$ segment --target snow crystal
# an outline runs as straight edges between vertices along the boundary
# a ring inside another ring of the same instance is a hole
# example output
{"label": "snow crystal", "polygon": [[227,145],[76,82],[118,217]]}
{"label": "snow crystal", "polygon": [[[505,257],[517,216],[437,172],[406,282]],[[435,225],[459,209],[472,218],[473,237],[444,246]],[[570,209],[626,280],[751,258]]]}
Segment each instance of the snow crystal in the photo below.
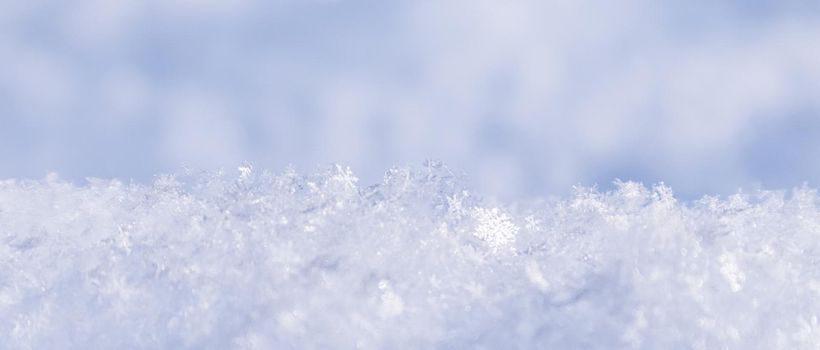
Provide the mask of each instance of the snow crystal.
{"label": "snow crystal", "polygon": [[478,207],[473,210],[473,217],[477,220],[478,224],[475,230],[474,235],[487,243],[490,248],[495,252],[506,248],[510,248],[519,229],[516,225],[511,222],[511,218],[507,214],[499,213],[498,207],[490,209]]}
{"label": "snow crystal", "polygon": [[471,193],[444,165],[429,162],[424,168],[391,168],[380,185],[362,187],[350,169],[335,165],[310,176],[289,170],[277,175],[243,164],[233,175],[209,174],[158,177],[152,185],[127,184],[114,180],[90,179],[85,186],[72,185],[51,174],[42,180],[0,180],[0,349],[70,348],[267,349],[278,348],[388,348],[813,349],[820,347],[820,212],[816,191],[804,187],[787,192],[761,191],[681,203],[663,183],[650,188],[637,183],[617,182],[613,192],[579,187],[570,198],[504,205]]}

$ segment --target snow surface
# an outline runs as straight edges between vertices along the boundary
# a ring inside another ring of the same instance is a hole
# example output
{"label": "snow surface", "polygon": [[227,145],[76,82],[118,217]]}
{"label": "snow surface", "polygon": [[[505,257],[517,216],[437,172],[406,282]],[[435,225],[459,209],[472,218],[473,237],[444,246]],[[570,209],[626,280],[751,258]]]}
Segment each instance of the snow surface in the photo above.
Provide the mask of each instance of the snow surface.
{"label": "snow surface", "polygon": [[0,183],[0,349],[88,348],[247,349],[531,348],[580,349],[815,349],[820,347],[820,214],[817,191],[803,187],[789,193],[765,191],[683,203],[675,199],[670,187],[618,182],[611,193],[579,187],[570,198],[502,205],[467,191],[458,177],[441,164],[429,163],[422,167],[391,169],[379,186],[361,187],[349,169],[335,166],[309,176],[290,171],[277,175],[242,166],[237,175],[209,174],[158,177],[150,186],[95,179],[80,187],[51,176],[42,180],[7,180]]}

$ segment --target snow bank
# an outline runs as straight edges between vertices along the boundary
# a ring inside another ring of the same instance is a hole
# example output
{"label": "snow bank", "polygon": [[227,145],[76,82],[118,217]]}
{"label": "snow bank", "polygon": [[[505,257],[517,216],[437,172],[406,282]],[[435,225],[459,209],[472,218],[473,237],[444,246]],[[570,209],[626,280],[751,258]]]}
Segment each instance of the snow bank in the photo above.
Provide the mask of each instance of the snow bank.
{"label": "snow bank", "polygon": [[418,169],[392,169],[378,186],[360,187],[351,171],[337,166],[307,177],[290,171],[276,175],[242,166],[238,176],[203,174],[180,180],[171,176],[159,177],[152,186],[126,185],[118,181],[94,180],[77,187],[52,177],[41,181],[3,181],[0,189],[0,347],[12,349],[75,348],[261,349],[312,348],[477,348],[816,349],[820,343],[820,212],[815,191],[739,193],[727,199],[707,197],[693,203],[680,203],[664,185],[647,188],[635,183],[619,183],[611,193],[579,188],[571,198],[513,205],[495,204],[465,190],[447,168],[433,163]]}

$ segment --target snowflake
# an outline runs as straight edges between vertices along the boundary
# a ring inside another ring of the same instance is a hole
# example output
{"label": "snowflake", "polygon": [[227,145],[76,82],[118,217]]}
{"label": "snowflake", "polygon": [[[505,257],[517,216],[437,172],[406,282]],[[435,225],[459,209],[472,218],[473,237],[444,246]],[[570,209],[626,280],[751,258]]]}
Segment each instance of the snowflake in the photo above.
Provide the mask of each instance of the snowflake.
{"label": "snowflake", "polygon": [[526,224],[525,226],[527,230],[532,231],[536,231],[540,230],[541,225],[541,221],[537,219],[536,219],[534,215],[530,215],[525,218],[525,222]]}
{"label": "snowflake", "polygon": [[478,224],[474,233],[476,237],[486,242],[495,253],[505,249],[510,249],[520,228],[511,222],[511,217],[505,213],[500,212],[498,208],[494,208],[490,209],[477,207],[472,210],[472,217],[477,220]]}
{"label": "snowflake", "polygon": [[467,211],[464,207],[464,198],[468,197],[469,193],[467,191],[463,191],[460,195],[457,193],[452,196],[445,196],[448,203],[448,212],[452,215],[459,219],[467,215]]}
{"label": "snowflake", "polygon": [[240,174],[240,178],[243,179],[248,179],[251,175],[253,172],[253,165],[250,163],[245,163],[237,168],[237,169]]}

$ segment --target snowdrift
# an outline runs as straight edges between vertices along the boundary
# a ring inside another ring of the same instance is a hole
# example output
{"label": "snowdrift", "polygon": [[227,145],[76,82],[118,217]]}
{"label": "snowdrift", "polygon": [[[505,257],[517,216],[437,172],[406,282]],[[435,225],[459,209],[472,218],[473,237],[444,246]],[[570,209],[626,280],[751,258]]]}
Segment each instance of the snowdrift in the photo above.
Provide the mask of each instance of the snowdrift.
{"label": "snowdrift", "polygon": [[235,175],[209,174],[158,177],[152,185],[124,184],[115,180],[92,180],[79,187],[52,177],[41,180],[0,181],[0,349],[74,348],[256,349],[530,348],[537,349],[815,349],[820,345],[820,214],[817,191],[803,187],[787,193],[763,191],[683,203],[675,199],[670,188],[618,182],[612,192],[580,188],[570,198],[502,205],[469,192],[447,168],[432,162],[421,168],[389,170],[381,184],[363,188],[349,170],[338,165],[313,175],[263,173],[243,165]]}

